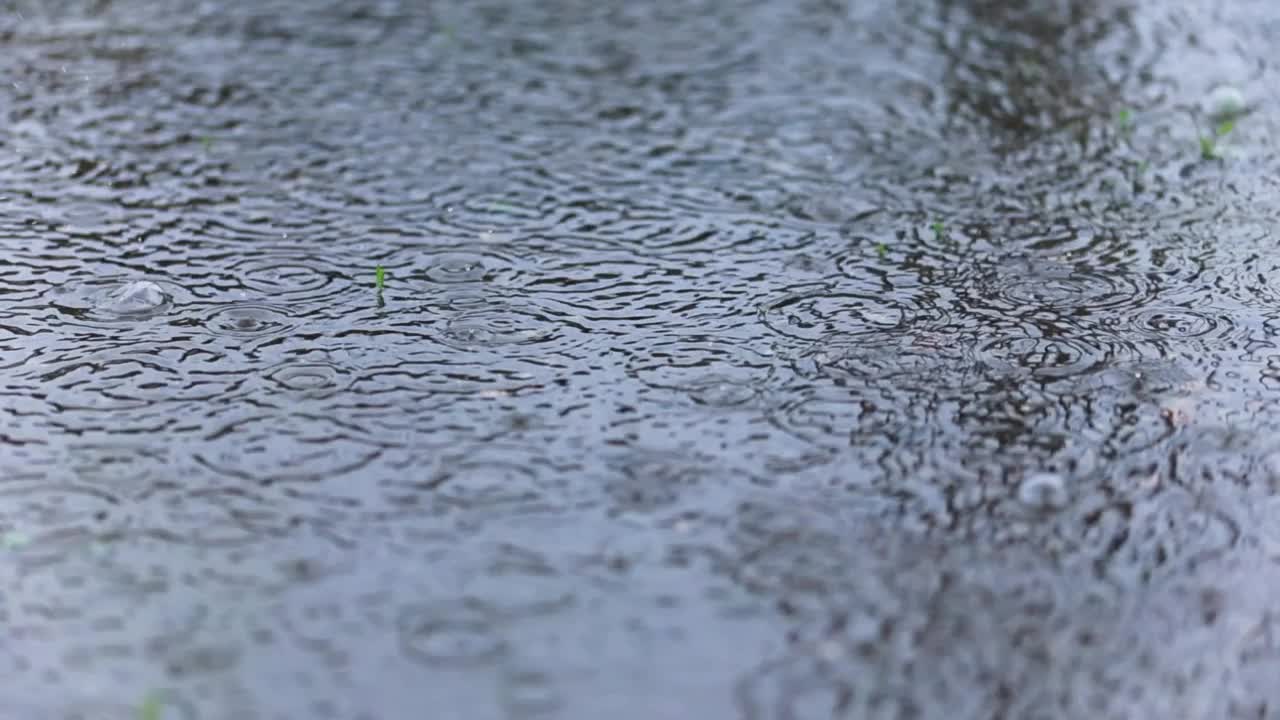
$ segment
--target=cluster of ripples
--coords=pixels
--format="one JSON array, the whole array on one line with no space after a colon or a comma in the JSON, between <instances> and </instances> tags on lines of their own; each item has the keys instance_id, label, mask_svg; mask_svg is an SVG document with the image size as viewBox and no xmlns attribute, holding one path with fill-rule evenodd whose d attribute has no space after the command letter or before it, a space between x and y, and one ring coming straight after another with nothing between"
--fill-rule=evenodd
<instances>
[{"instance_id":1,"label":"cluster of ripples","mask_svg":"<svg viewBox=\"0 0 1280 720\"><path fill-rule=\"evenodd\" d=\"M1275 151L1280 12L1266 3L1051 0L550 2L194 2L0 1L0 677L2 717L126 720L153 694L169 719L658 718L1266 719L1280 717L1280 452L1280 271ZM1202 98L1229 81L1250 101L1219 161L1199 158Z\"/></svg>"}]
</instances>

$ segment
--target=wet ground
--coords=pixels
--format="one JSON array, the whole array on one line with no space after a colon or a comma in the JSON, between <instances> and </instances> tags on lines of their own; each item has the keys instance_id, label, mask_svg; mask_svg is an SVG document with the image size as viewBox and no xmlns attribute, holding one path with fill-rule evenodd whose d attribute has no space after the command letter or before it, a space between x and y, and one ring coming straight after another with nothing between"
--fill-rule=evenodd
<instances>
[{"instance_id":1,"label":"wet ground","mask_svg":"<svg viewBox=\"0 0 1280 720\"><path fill-rule=\"evenodd\" d=\"M1280 10L1271 2L1060 0L661 2L190 2L0 0L0 717L168 720L614 718L1095 720L1280 718L1280 256L1276 100ZM1234 128L1212 115L1242 98Z\"/></svg>"}]
</instances>

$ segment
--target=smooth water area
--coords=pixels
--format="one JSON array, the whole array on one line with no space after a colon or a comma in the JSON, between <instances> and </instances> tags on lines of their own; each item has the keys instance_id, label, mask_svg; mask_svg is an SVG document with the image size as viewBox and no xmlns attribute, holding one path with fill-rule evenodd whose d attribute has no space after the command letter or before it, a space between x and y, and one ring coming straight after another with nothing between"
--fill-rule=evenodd
<instances>
[{"instance_id":1,"label":"smooth water area","mask_svg":"<svg viewBox=\"0 0 1280 720\"><path fill-rule=\"evenodd\" d=\"M1279 6L1259 0L1064 0L278 1L0 0L0 717L45 720L170 720L633 719L1134 720L1280 719L1280 309Z\"/></svg>"}]
</instances>

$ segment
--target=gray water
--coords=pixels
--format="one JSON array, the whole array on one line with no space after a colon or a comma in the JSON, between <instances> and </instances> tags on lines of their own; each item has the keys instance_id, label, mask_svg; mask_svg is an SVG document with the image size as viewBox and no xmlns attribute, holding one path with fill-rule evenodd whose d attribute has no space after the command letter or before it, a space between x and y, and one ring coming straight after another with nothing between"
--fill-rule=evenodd
<instances>
[{"instance_id":1,"label":"gray water","mask_svg":"<svg viewBox=\"0 0 1280 720\"><path fill-rule=\"evenodd\" d=\"M1263 0L543 1L539 2L0 0L0 717L45 720L141 718L160 707L163 720L612 718L1092 720L1280 718L1280 270L1277 118L1280 8ZM1223 92L1244 98L1246 112L1204 158L1199 145Z\"/></svg>"}]
</instances>

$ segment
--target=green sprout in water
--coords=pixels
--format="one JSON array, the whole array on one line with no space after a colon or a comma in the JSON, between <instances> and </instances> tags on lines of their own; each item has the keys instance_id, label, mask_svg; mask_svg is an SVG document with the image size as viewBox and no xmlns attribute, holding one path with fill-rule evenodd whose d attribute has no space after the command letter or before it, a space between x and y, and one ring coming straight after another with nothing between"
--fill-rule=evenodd
<instances>
[{"instance_id":1,"label":"green sprout in water","mask_svg":"<svg viewBox=\"0 0 1280 720\"><path fill-rule=\"evenodd\" d=\"M1215 138L1203 135L1200 139L1200 147L1201 157L1206 160L1210 160L1218 157Z\"/></svg>"},{"instance_id":2,"label":"green sprout in water","mask_svg":"<svg viewBox=\"0 0 1280 720\"><path fill-rule=\"evenodd\" d=\"M1201 136L1200 143L1201 157L1206 160L1209 160L1221 158L1221 153L1219 147L1219 141L1234 130L1236 124L1235 119L1228 119L1219 123L1213 130L1212 134L1207 136Z\"/></svg>"},{"instance_id":3,"label":"green sprout in water","mask_svg":"<svg viewBox=\"0 0 1280 720\"><path fill-rule=\"evenodd\" d=\"M946 240L948 237L947 229L943 222L939 220L932 223L930 227L936 239L941 240Z\"/></svg>"},{"instance_id":4,"label":"green sprout in water","mask_svg":"<svg viewBox=\"0 0 1280 720\"><path fill-rule=\"evenodd\" d=\"M385 286L385 273L384 269L381 265L377 265L375 271L375 286L378 292L381 293Z\"/></svg>"},{"instance_id":5,"label":"green sprout in water","mask_svg":"<svg viewBox=\"0 0 1280 720\"><path fill-rule=\"evenodd\" d=\"M888 252L888 245L882 242L877 244L875 248L878 256L882 258L886 257Z\"/></svg>"},{"instance_id":6,"label":"green sprout in water","mask_svg":"<svg viewBox=\"0 0 1280 720\"><path fill-rule=\"evenodd\" d=\"M138 716L139 720L161 720L162 714L162 701L158 693L153 692L146 697L139 708Z\"/></svg>"},{"instance_id":7,"label":"green sprout in water","mask_svg":"<svg viewBox=\"0 0 1280 720\"><path fill-rule=\"evenodd\" d=\"M1133 126L1133 118L1131 110L1126 108L1119 111L1117 115L1117 123L1121 131L1126 133L1132 130Z\"/></svg>"}]
</instances>

